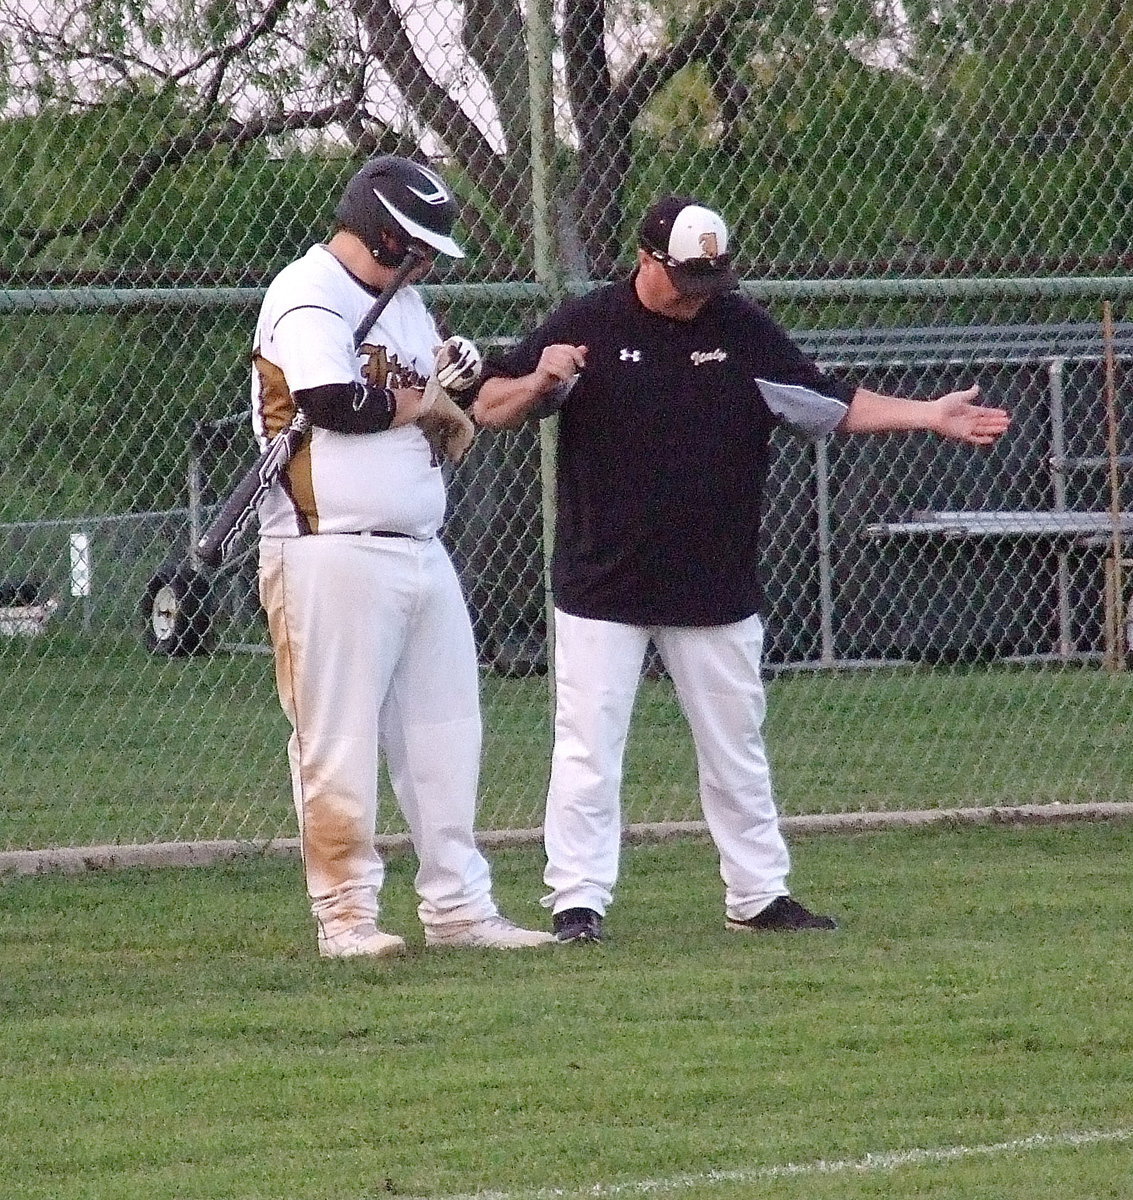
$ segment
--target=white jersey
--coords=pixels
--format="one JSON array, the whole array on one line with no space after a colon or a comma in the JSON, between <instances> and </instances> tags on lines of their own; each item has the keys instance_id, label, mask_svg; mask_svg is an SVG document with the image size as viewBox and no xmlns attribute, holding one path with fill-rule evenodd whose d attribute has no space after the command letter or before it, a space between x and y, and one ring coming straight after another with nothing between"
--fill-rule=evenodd
<instances>
[{"instance_id":1,"label":"white jersey","mask_svg":"<svg viewBox=\"0 0 1133 1200\"><path fill-rule=\"evenodd\" d=\"M266 292L256 328L251 402L253 426L261 447L290 422L296 411L295 391L338 383L366 382L378 387L422 387L432 370L435 350L443 340L418 293L411 287L400 288L355 352L353 334L377 296L353 277L323 245L317 245L278 274ZM280 479L259 506L260 534L268 537L383 530L425 538L435 535L445 515L445 492L442 474L423 433L415 423L381 432L351 435L314 427Z\"/></svg>"}]
</instances>

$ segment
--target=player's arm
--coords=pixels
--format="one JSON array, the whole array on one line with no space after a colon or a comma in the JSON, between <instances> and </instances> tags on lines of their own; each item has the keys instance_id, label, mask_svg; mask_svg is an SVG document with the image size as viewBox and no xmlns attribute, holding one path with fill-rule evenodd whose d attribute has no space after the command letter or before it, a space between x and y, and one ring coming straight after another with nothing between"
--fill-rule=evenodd
<instances>
[{"instance_id":1,"label":"player's arm","mask_svg":"<svg viewBox=\"0 0 1133 1200\"><path fill-rule=\"evenodd\" d=\"M314 426L345 434L371 434L413 422L427 406L419 389L405 388L390 389L357 380L357 355L354 349L350 328L340 314L317 303L292 305L271 322L272 352L290 388L293 401Z\"/></svg>"},{"instance_id":2,"label":"player's arm","mask_svg":"<svg viewBox=\"0 0 1133 1200\"><path fill-rule=\"evenodd\" d=\"M423 392L413 388L383 388L359 382L326 384L294 391L293 397L297 405L307 416L313 425L346 434L364 434L380 432L410 423L418 419L426 407Z\"/></svg>"},{"instance_id":3,"label":"player's arm","mask_svg":"<svg viewBox=\"0 0 1133 1200\"><path fill-rule=\"evenodd\" d=\"M991 445L1009 428L1010 417L1005 409L985 407L976 403L979 392L978 385L925 401L887 395L859 388L854 393L845 416L838 427L839 433L860 434L911 431L929 431L941 437L974 445Z\"/></svg>"},{"instance_id":4,"label":"player's arm","mask_svg":"<svg viewBox=\"0 0 1133 1200\"><path fill-rule=\"evenodd\" d=\"M424 410L416 420L437 458L459 463L472 445L475 434L474 426L466 410L470 408L482 370L482 360L478 347L466 337L454 336L449 338L435 350L433 370L425 386L422 398Z\"/></svg>"},{"instance_id":5,"label":"player's arm","mask_svg":"<svg viewBox=\"0 0 1133 1200\"><path fill-rule=\"evenodd\" d=\"M493 375L482 383L471 411L476 422L484 427L511 429L519 427L541 403L569 384L585 367L586 347L557 342L543 348L533 372L513 378L503 375Z\"/></svg>"}]
</instances>

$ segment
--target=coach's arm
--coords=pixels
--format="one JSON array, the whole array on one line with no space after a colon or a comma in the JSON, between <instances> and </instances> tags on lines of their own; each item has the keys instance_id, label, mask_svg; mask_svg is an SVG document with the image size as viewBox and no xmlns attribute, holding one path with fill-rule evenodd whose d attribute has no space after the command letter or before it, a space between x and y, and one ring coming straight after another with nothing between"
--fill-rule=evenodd
<instances>
[{"instance_id":1,"label":"coach's arm","mask_svg":"<svg viewBox=\"0 0 1133 1200\"><path fill-rule=\"evenodd\" d=\"M974 445L991 445L1007 430L1011 418L1005 409L981 407L975 401L979 393L978 385L926 401L890 396L858 388L851 401L847 412L836 432L848 434L863 434L922 430L932 432L941 437Z\"/></svg>"},{"instance_id":2,"label":"coach's arm","mask_svg":"<svg viewBox=\"0 0 1133 1200\"><path fill-rule=\"evenodd\" d=\"M490 375L480 384L477 397L470 410L474 421L487 428L512 429L519 427L536 409L541 402L581 372L585 364L586 347L566 344L554 344L544 348L535 369L530 374L513 378L500 375Z\"/></svg>"}]
</instances>

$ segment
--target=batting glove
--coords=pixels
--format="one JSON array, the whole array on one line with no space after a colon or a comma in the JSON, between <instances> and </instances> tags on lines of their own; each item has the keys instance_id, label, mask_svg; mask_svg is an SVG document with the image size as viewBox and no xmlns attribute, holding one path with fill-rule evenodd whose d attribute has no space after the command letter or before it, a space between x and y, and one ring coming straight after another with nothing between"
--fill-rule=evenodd
<instances>
[{"instance_id":1,"label":"batting glove","mask_svg":"<svg viewBox=\"0 0 1133 1200\"><path fill-rule=\"evenodd\" d=\"M446 340L438 350L435 361L434 372L441 386L450 394L463 392L474 386L480 377L482 369L481 355L475 344L467 338L454 336Z\"/></svg>"}]
</instances>

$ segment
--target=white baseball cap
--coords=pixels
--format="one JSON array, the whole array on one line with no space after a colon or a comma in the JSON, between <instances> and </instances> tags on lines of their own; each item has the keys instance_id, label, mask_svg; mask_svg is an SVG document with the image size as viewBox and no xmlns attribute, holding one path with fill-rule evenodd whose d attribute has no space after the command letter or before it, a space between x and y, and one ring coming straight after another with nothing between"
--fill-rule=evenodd
<instances>
[{"instance_id":1,"label":"white baseball cap","mask_svg":"<svg viewBox=\"0 0 1133 1200\"><path fill-rule=\"evenodd\" d=\"M669 195L653 204L643 218L640 233L640 246L665 266L675 286L684 295L716 295L738 288L739 280L731 265L726 224L718 213L700 204L693 197Z\"/></svg>"}]
</instances>

